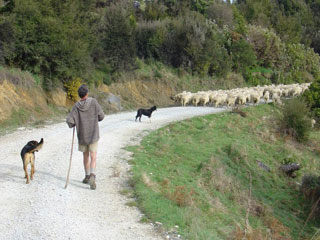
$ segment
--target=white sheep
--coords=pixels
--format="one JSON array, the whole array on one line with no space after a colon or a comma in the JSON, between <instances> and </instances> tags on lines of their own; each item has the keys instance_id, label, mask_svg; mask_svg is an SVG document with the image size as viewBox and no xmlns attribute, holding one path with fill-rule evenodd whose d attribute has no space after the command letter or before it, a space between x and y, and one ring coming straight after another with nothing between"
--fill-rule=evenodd
<instances>
[{"instance_id":1,"label":"white sheep","mask_svg":"<svg viewBox=\"0 0 320 240\"><path fill-rule=\"evenodd\" d=\"M200 91L196 93L192 93L184 91L174 96L173 98L176 102L180 102L182 106L186 106L188 104L193 103L194 106L198 106L200 103L204 106L210 103L217 107L226 103L228 107L233 106L236 104L243 105L250 102L253 102L253 104L258 104L262 98L267 103L271 98L275 104L282 104L281 97L294 97L300 95L310 87L310 83L304 83L302 84L294 84L286 85L282 84L276 85L273 84L268 86L268 85L252 87L238 88L233 89L229 90Z\"/></svg>"},{"instance_id":2,"label":"white sheep","mask_svg":"<svg viewBox=\"0 0 320 240\"><path fill-rule=\"evenodd\" d=\"M209 103L210 100L209 95L209 94L205 92L203 93L201 93L200 96L200 103L204 104L202 105L205 106Z\"/></svg>"},{"instance_id":3,"label":"white sheep","mask_svg":"<svg viewBox=\"0 0 320 240\"><path fill-rule=\"evenodd\" d=\"M298 87L295 87L291 89L290 94L292 97L295 97L301 94L302 92L302 88Z\"/></svg>"},{"instance_id":4,"label":"white sheep","mask_svg":"<svg viewBox=\"0 0 320 240\"><path fill-rule=\"evenodd\" d=\"M237 103L241 105L245 105L247 101L247 94L246 96L243 92L241 95L240 93L237 97L236 103Z\"/></svg>"},{"instance_id":5,"label":"white sheep","mask_svg":"<svg viewBox=\"0 0 320 240\"><path fill-rule=\"evenodd\" d=\"M280 96L276 94L276 95L273 96L273 100L274 104L281 105L282 105L282 102Z\"/></svg>"},{"instance_id":6,"label":"white sheep","mask_svg":"<svg viewBox=\"0 0 320 240\"><path fill-rule=\"evenodd\" d=\"M219 107L217 106L222 105L225 103L227 96L228 95L218 94L220 95L216 95L213 99L213 103L215 107Z\"/></svg>"},{"instance_id":7,"label":"white sheep","mask_svg":"<svg viewBox=\"0 0 320 240\"><path fill-rule=\"evenodd\" d=\"M228 107L233 106L235 105L237 97L235 96L228 96L227 100L226 101Z\"/></svg>"},{"instance_id":8,"label":"white sheep","mask_svg":"<svg viewBox=\"0 0 320 240\"><path fill-rule=\"evenodd\" d=\"M192 98L192 102L194 106L198 106L198 104L202 103L204 107L209 101L209 97L208 93L204 92L199 92L194 94L193 94Z\"/></svg>"},{"instance_id":9,"label":"white sheep","mask_svg":"<svg viewBox=\"0 0 320 240\"><path fill-rule=\"evenodd\" d=\"M267 103L270 97L269 91L265 91L264 96L263 94L263 98L265 101Z\"/></svg>"},{"instance_id":10,"label":"white sheep","mask_svg":"<svg viewBox=\"0 0 320 240\"><path fill-rule=\"evenodd\" d=\"M250 96L251 100L254 104L258 104L260 101L260 95L257 93L252 93Z\"/></svg>"},{"instance_id":11,"label":"white sheep","mask_svg":"<svg viewBox=\"0 0 320 240\"><path fill-rule=\"evenodd\" d=\"M185 106L191 101L192 97L193 94L191 93L185 93L181 95L181 105L184 106Z\"/></svg>"}]
</instances>

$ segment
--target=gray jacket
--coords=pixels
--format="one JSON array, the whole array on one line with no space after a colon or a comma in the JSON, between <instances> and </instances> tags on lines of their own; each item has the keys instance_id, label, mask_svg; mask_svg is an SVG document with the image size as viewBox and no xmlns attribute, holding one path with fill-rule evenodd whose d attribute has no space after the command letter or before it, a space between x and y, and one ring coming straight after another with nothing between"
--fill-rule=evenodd
<instances>
[{"instance_id":1,"label":"gray jacket","mask_svg":"<svg viewBox=\"0 0 320 240\"><path fill-rule=\"evenodd\" d=\"M92 144L99 140L99 128L98 121L102 121L104 118L104 113L101 107L95 99L90 97L85 100L81 101L81 100L76 103L67 117L66 122L70 128L76 126L77 131L77 135L79 144L84 145Z\"/></svg>"}]
</instances>

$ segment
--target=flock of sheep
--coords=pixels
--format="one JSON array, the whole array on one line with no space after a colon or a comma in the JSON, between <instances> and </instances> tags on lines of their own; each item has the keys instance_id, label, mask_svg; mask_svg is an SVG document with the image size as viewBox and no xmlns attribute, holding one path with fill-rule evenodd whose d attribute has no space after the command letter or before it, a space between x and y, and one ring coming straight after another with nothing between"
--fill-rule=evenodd
<instances>
[{"instance_id":1,"label":"flock of sheep","mask_svg":"<svg viewBox=\"0 0 320 240\"><path fill-rule=\"evenodd\" d=\"M262 100L266 103L270 100L277 104L282 104L281 97L295 97L301 95L310 85L310 83L304 83L300 84L296 84L284 85L283 84L277 85L270 85L251 87L239 88L228 90L218 90L200 91L196 93L187 92L185 91L181 93L176 94L173 98L176 102L181 104L182 106L191 105L191 104L195 106L201 105L205 106L208 105L212 105L216 107L222 106L233 107L236 105L243 105L251 103L254 104L258 104Z\"/></svg>"}]
</instances>

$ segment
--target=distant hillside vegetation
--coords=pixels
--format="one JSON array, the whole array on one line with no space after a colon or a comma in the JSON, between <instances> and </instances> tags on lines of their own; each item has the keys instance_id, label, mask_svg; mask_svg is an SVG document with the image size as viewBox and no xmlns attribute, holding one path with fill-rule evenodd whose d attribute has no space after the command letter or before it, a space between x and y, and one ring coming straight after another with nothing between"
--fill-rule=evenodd
<instances>
[{"instance_id":1,"label":"distant hillside vegetation","mask_svg":"<svg viewBox=\"0 0 320 240\"><path fill-rule=\"evenodd\" d=\"M216 82L226 78L230 73L237 74L243 78L245 84L251 85L277 83L308 82L318 78L320 73L319 54L320 2L315 0L284 0L274 1L252 0L223 1L217 0L189 0L185 1L171 0L136 1L118 0L80 0L60 1L50 0L46 1L34 0L0 0L0 64L21 69L42 76L41 85L46 91L50 91L77 78L94 86L99 86L103 83L108 85L117 82L129 73L133 74L145 65L157 63L175 70L177 74L198 76L207 81ZM156 71L153 75L158 79L165 79L165 76Z\"/></svg>"}]
</instances>

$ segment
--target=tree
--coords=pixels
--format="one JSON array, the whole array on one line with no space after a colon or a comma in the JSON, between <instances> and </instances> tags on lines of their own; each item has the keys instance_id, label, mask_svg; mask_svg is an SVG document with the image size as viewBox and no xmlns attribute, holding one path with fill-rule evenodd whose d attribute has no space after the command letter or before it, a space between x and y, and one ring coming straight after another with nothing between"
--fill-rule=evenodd
<instances>
[{"instance_id":1,"label":"tree","mask_svg":"<svg viewBox=\"0 0 320 240\"><path fill-rule=\"evenodd\" d=\"M13 28L14 42L14 50L10 55L6 56L6 63L19 67L23 70L26 70L43 75L45 79L44 83L46 88L51 88L53 83L59 80L67 81L74 76L78 76L84 74L90 65L90 47L91 39L90 28L81 11L81 5L79 1L75 0L65 2L50 0L16 0L12 13L6 18Z\"/></svg>"},{"instance_id":2,"label":"tree","mask_svg":"<svg viewBox=\"0 0 320 240\"><path fill-rule=\"evenodd\" d=\"M213 20L221 27L223 27L225 25L229 26L231 29L233 26L233 14L232 7L228 4L221 2L215 2L208 7L206 11L206 14L208 18Z\"/></svg>"},{"instance_id":3,"label":"tree","mask_svg":"<svg viewBox=\"0 0 320 240\"><path fill-rule=\"evenodd\" d=\"M120 70L128 70L132 68L134 64L136 55L134 36L136 25L136 21L132 11L133 11L132 6L126 3L128 1L121 1L111 5L107 8L102 20L100 23L99 34L101 48L103 49L103 57L105 62L111 66L113 72Z\"/></svg>"},{"instance_id":4,"label":"tree","mask_svg":"<svg viewBox=\"0 0 320 240\"><path fill-rule=\"evenodd\" d=\"M245 72L246 69L253 66L257 63L257 59L255 55L254 51L251 45L243 39L238 39L240 40L234 40L231 45L230 49L230 53L234 66L234 70L241 73L241 72Z\"/></svg>"}]
</instances>

